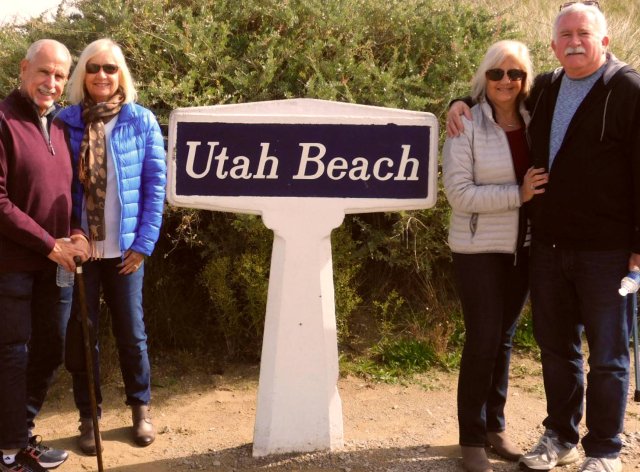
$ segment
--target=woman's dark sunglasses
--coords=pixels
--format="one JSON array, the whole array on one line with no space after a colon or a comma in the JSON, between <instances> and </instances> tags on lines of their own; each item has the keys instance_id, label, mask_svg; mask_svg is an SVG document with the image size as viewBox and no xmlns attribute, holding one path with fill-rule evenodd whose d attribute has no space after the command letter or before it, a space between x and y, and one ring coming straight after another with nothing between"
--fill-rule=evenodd
<instances>
[{"instance_id":1,"label":"woman's dark sunglasses","mask_svg":"<svg viewBox=\"0 0 640 472\"><path fill-rule=\"evenodd\" d=\"M526 76L526 72L518 69L510 69L506 71L502 69L497 68L487 70L485 74L487 79L494 81L499 81L503 79L505 72L511 81L518 81L523 80Z\"/></svg>"},{"instance_id":2,"label":"woman's dark sunglasses","mask_svg":"<svg viewBox=\"0 0 640 472\"><path fill-rule=\"evenodd\" d=\"M87 63L85 69L86 73L93 74L97 74L102 68L106 74L111 75L117 73L119 69L118 65L112 64L103 64Z\"/></svg>"}]
</instances>

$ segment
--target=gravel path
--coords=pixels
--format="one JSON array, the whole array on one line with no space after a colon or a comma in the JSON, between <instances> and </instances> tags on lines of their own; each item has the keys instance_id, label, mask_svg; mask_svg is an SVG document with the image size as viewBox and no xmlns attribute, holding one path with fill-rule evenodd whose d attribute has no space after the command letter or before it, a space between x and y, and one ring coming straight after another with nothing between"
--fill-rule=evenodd
<instances>
[{"instance_id":1,"label":"gravel path","mask_svg":"<svg viewBox=\"0 0 640 472\"><path fill-rule=\"evenodd\" d=\"M254 459L251 455L258 367L230 368L223 376L176 369L155 368L153 415L159 432L156 442L149 448L139 449L128 438L129 410L122 404L123 388L118 382L110 382L103 395L108 399L101 427L105 449L104 460L106 470L128 472L199 471L312 471L363 472L460 471L455 402L457 373L434 372L418 376L405 386L374 383L350 376L339 380L339 388L343 405L345 448L339 451L298 454ZM540 425L545 409L544 396L538 362L527 357L515 356L512 362L512 375L507 412L508 430L512 438L524 449L531 447L542 432ZM64 374L57 381L38 423L36 433L43 436L47 444L71 450L71 458L58 470L75 472L97 469L95 458L83 457L76 448L77 414L74 410L68 375ZM630 394L623 440L625 444L622 457L626 471L640 470L640 405L634 402ZM496 471L519 471L516 464L506 462L491 454L490 458ZM578 464L555 469L562 472L577 471Z\"/></svg>"}]
</instances>

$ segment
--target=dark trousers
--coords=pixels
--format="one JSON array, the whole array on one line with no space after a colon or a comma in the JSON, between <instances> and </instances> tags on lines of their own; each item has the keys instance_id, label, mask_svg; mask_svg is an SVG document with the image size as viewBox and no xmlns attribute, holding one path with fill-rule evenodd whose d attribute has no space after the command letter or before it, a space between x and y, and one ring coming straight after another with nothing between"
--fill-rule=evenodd
<instances>
[{"instance_id":1,"label":"dark trousers","mask_svg":"<svg viewBox=\"0 0 640 472\"><path fill-rule=\"evenodd\" d=\"M579 438L578 426L583 414L584 379L581 337L584 330L589 348L589 367L586 396L587 411L586 424L588 432L581 442L588 457L616 457L622 447L618 434L622 432L629 379L629 324L626 309L626 297L621 297L617 291L622 277L626 275L630 252L625 250L601 251L579 251L555 248L534 242L532 250L531 293L535 337L540 347L547 404L547 416L542 425L557 433L563 442L577 445Z\"/></svg>"},{"instance_id":2,"label":"dark trousers","mask_svg":"<svg viewBox=\"0 0 640 472\"><path fill-rule=\"evenodd\" d=\"M65 331L70 312L72 288L58 288L55 283L55 265L51 264L44 270L32 272L0 273L0 377L2 384L0 391L0 449L25 448L31 429L35 426L33 422L43 403L56 370L63 361Z\"/></svg>"},{"instance_id":3,"label":"dark trousers","mask_svg":"<svg viewBox=\"0 0 640 472\"><path fill-rule=\"evenodd\" d=\"M150 386L150 366L147 349L147 338L143 316L142 298L143 290L144 264L134 273L127 275L120 275L118 265L121 261L120 257L86 262L83 266L88 314L97 333L99 326L100 298L101 290L111 315L112 329L115 338L124 385L127 405L149 405L151 395ZM92 415L86 374L73 373L74 400L82 418L90 418ZM101 414L101 406L102 398L99 377L99 349L97 345L93 353L95 388L99 417ZM79 310L77 295L72 306L74 314Z\"/></svg>"},{"instance_id":4,"label":"dark trousers","mask_svg":"<svg viewBox=\"0 0 640 472\"><path fill-rule=\"evenodd\" d=\"M464 446L484 447L486 442L486 431L499 432L505 429L504 408L507 396L509 368L513 337L522 308L527 298L529 261L528 248L518 251L517 258L512 254L486 253L474 254L453 253L453 267L464 317L465 331L465 340L461 361L457 395L460 444Z\"/></svg>"}]
</instances>

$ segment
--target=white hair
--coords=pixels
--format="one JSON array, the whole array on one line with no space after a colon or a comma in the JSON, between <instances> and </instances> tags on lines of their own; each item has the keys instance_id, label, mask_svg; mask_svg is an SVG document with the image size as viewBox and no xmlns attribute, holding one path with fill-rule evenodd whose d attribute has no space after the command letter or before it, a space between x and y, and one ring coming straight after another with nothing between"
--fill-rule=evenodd
<instances>
[{"instance_id":1,"label":"white hair","mask_svg":"<svg viewBox=\"0 0 640 472\"><path fill-rule=\"evenodd\" d=\"M608 32L607 22L605 17L601 10L596 5L587 5L583 3L574 3L560 10L554 21L552 37L554 41L557 41L558 28L561 18L568 14L575 13L583 13L591 15L596 32L600 38L607 36Z\"/></svg>"},{"instance_id":2,"label":"white hair","mask_svg":"<svg viewBox=\"0 0 640 472\"><path fill-rule=\"evenodd\" d=\"M26 52L25 56L25 60L32 61L44 46L49 45L54 45L60 49L65 55L70 66L72 59L71 55L67 47L59 41L51 39L42 39L34 42L30 45Z\"/></svg>"},{"instance_id":3,"label":"white hair","mask_svg":"<svg viewBox=\"0 0 640 472\"><path fill-rule=\"evenodd\" d=\"M478 101L485 96L487 80L485 75L487 70L495 68L508 58L515 60L526 74L526 76L522 81L520 93L520 98L526 97L529 93L534 76L533 68L527 46L519 41L509 40L503 40L495 43L489 47L481 63L471 81L471 95L474 101Z\"/></svg>"}]
</instances>

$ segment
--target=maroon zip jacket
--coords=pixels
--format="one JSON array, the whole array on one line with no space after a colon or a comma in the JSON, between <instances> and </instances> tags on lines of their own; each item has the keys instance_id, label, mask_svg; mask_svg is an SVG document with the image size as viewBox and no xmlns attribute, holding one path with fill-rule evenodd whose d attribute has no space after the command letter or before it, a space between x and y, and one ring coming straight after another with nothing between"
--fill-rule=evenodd
<instances>
[{"instance_id":1,"label":"maroon zip jacket","mask_svg":"<svg viewBox=\"0 0 640 472\"><path fill-rule=\"evenodd\" d=\"M54 119L49 129L49 138L40 121L35 105L16 90L0 103L0 272L13 272L39 270L54 262L46 258L55 245L55 239L70 236L71 203L70 193L72 174L71 161L63 123Z\"/></svg>"}]
</instances>

